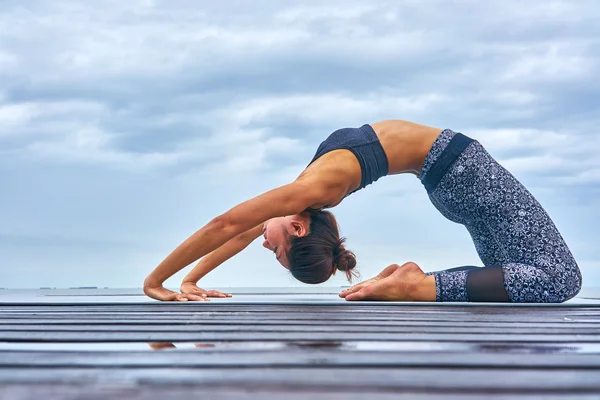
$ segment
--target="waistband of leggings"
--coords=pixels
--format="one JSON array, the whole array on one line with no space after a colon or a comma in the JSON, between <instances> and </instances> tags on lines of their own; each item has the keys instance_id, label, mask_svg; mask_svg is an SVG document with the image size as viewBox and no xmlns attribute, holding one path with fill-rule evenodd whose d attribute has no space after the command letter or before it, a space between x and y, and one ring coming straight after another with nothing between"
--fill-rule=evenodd
<instances>
[{"instance_id":1,"label":"waistband of leggings","mask_svg":"<svg viewBox=\"0 0 600 400\"><path fill-rule=\"evenodd\" d=\"M433 191L437 186L447 171L464 151L474 140L463 134L458 132L455 134L428 170L422 182L426 190L429 192Z\"/></svg>"}]
</instances>

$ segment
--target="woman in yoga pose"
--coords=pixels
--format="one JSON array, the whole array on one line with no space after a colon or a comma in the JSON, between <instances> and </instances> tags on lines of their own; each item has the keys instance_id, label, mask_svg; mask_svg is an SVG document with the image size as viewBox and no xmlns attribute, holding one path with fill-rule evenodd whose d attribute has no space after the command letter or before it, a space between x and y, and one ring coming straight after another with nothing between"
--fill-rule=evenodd
<instances>
[{"instance_id":1,"label":"woman in yoga pose","mask_svg":"<svg viewBox=\"0 0 600 400\"><path fill-rule=\"evenodd\" d=\"M224 297L228 294L203 290L196 286L199 279L260 236L264 237L264 247L274 252L277 260L299 280L306 283L322 283L338 270L344 271L349 278L356 262L353 254L344 248L334 216L323 209L335 207L346 197L386 175L413 173L421 180L433 205L448 219L465 226L472 238L484 267L464 266L427 274L414 262L390 265L377 276L339 293L347 300L426 301L495 301L536 303L565 301L575 296L581 288L581 276L577 263L551 219L535 198L514 176L495 161L480 143L460 133L397 120L390 120L354 128L341 129L331 134L319 147L312 161L294 182L272 190L240 204L212 220L176 248L144 281L144 292L154 299L175 301L204 300L208 297ZM200 258L200 262L183 281L180 294L162 287L163 282L175 273Z\"/></svg>"}]
</instances>

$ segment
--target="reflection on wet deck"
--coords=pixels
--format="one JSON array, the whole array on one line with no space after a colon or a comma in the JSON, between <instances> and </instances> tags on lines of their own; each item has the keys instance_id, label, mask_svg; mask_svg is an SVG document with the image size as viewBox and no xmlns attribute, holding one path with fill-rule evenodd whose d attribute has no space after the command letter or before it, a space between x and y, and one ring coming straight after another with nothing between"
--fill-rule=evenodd
<instances>
[{"instance_id":1,"label":"reflection on wet deck","mask_svg":"<svg viewBox=\"0 0 600 400\"><path fill-rule=\"evenodd\" d=\"M407 341L327 341L270 341L206 342L202 343L184 342L123 342L91 343L85 342L47 343L0 342L0 350L57 351L68 351L91 352L100 351L107 352L165 350L181 351L198 350L213 350L221 352L258 352L292 350L298 349L311 350L360 351L385 352L390 351L415 352L432 351L451 353L477 352L481 353L544 354L562 353L585 354L597 354L600 358L600 343L581 343L567 344L531 343L527 344L505 343L471 343L449 342Z\"/></svg>"},{"instance_id":2,"label":"reflection on wet deck","mask_svg":"<svg viewBox=\"0 0 600 400\"><path fill-rule=\"evenodd\" d=\"M593 303L556 306L522 306L462 305L350 303L285 303L285 296L278 299L262 304L225 303L173 304L148 302L143 304L92 304L0 303L0 398L37 399L114 398L143 399L189 395L224 398L297 399L349 399L496 398L524 399L533 398L600 398L600 308Z\"/></svg>"}]
</instances>

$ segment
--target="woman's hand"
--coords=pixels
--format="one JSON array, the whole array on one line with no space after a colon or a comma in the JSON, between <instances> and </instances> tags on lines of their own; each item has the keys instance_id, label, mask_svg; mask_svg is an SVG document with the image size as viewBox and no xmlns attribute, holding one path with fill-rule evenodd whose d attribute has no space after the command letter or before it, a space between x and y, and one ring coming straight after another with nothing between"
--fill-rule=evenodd
<instances>
[{"instance_id":1,"label":"woman's hand","mask_svg":"<svg viewBox=\"0 0 600 400\"><path fill-rule=\"evenodd\" d=\"M166 301L175 301L186 302L190 300L193 301L207 301L204 297L192 294L181 294L167 289L162 286L162 284L151 284L145 283L143 290L147 296L157 300Z\"/></svg>"},{"instance_id":2,"label":"woman's hand","mask_svg":"<svg viewBox=\"0 0 600 400\"><path fill-rule=\"evenodd\" d=\"M215 290L205 290L198 287L196 283L192 282L185 282L185 281L181 284L180 289L181 293L185 295L200 296L206 301L208 301L208 297L216 297L221 298L232 297L232 295L227 293L223 293Z\"/></svg>"}]
</instances>

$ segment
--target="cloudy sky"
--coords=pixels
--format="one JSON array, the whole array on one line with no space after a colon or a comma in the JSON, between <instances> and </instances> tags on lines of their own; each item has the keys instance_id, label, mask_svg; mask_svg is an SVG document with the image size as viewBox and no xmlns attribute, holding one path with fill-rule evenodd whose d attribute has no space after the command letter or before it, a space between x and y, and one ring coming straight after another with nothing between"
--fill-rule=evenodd
<instances>
[{"instance_id":1,"label":"cloudy sky","mask_svg":"<svg viewBox=\"0 0 600 400\"><path fill-rule=\"evenodd\" d=\"M334 130L387 119L402 119L457 130L479 140L492 155L528 187L551 215L581 266L585 286L600 286L600 248L599 244L600 147L600 6L597 1L335 1L224 0L220 1L1 1L0 5L0 288L81 286L140 287L146 275L187 236L235 204L296 178L321 142ZM370 277L389 264L416 261L427 271L480 263L466 229L444 219L430 203L417 177L410 175L383 178L334 209L349 248L356 252L362 277ZM299 286L258 241L202 280L200 286ZM189 268L166 282L175 288ZM324 284L335 286L345 283L339 275Z\"/></svg>"}]
</instances>

